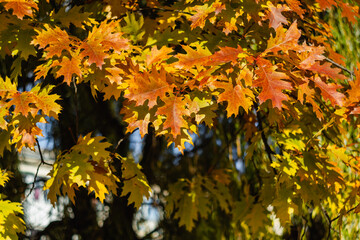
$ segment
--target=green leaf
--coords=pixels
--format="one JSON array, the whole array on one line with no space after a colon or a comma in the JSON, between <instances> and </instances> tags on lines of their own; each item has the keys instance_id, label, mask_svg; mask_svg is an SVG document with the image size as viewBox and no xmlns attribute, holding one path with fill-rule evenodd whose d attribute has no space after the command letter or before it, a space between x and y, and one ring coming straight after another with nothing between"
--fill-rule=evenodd
<instances>
[{"instance_id":1,"label":"green leaf","mask_svg":"<svg viewBox=\"0 0 360 240\"><path fill-rule=\"evenodd\" d=\"M143 16L140 16L139 19L136 19L136 15L133 13L127 13L127 15L123 18L126 23L126 25L120 29L128 36L128 38L133 42L137 42L141 40L145 33L146 32L142 29L144 25L144 20Z\"/></svg>"},{"instance_id":2,"label":"green leaf","mask_svg":"<svg viewBox=\"0 0 360 240\"><path fill-rule=\"evenodd\" d=\"M103 202L105 198L105 194L109 194L112 191L116 191L119 180L110 168L108 163L111 159L110 152L105 149L111 145L106 142L101 142L104 138L99 136L92 138L89 134L84 137L80 137L77 145L73 146L69 151L64 153L58 157L57 161L54 163L53 168L49 174L51 178L45 183L44 190L49 189L48 197L53 205L54 205L57 200L57 196L59 196L67 194L70 199L74 203L75 201L75 191L79 186L87 188L89 193L94 192L96 198Z\"/></svg>"},{"instance_id":3,"label":"green leaf","mask_svg":"<svg viewBox=\"0 0 360 240\"><path fill-rule=\"evenodd\" d=\"M131 159L121 158L122 166L122 175L124 186L122 190L121 196L125 196L130 193L128 200L128 204L134 203L134 207L138 209L142 205L144 195L148 199L150 196L151 189L147 181L145 175L141 171L141 165L137 164Z\"/></svg>"},{"instance_id":4,"label":"green leaf","mask_svg":"<svg viewBox=\"0 0 360 240\"><path fill-rule=\"evenodd\" d=\"M32 37L35 36L35 31L32 29L24 29L26 30L20 29L17 35L17 42L16 49L18 49L20 57L27 61L29 56L31 55L36 56L36 52L34 46L29 43L33 40Z\"/></svg>"},{"instance_id":5,"label":"green leaf","mask_svg":"<svg viewBox=\"0 0 360 240\"><path fill-rule=\"evenodd\" d=\"M77 27L81 28L83 23L88 21L91 20L89 17L92 13L87 12L83 12L83 6L75 6L69 10L68 11L66 7L61 8L57 13L51 15L55 22L61 22L62 25L68 27L69 27L71 22L73 24Z\"/></svg>"}]
</instances>

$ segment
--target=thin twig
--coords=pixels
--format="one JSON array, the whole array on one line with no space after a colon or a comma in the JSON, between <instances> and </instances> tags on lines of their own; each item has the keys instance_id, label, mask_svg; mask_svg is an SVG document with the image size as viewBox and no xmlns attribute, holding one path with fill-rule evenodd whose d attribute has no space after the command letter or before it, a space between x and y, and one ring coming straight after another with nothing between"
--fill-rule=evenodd
<instances>
[{"instance_id":1,"label":"thin twig","mask_svg":"<svg viewBox=\"0 0 360 240\"><path fill-rule=\"evenodd\" d=\"M117 144L112 152L114 155L121 144L126 138L130 136L131 133L127 132L129 133L125 134L125 136L120 139L117 143Z\"/></svg>"},{"instance_id":2,"label":"thin twig","mask_svg":"<svg viewBox=\"0 0 360 240\"><path fill-rule=\"evenodd\" d=\"M26 196L22 202L25 202L26 200L30 195L34 189L35 187L36 180L40 167L43 163L41 161L38 166L34 177L34 182L33 180L32 186L29 192Z\"/></svg>"},{"instance_id":3,"label":"thin twig","mask_svg":"<svg viewBox=\"0 0 360 240\"><path fill-rule=\"evenodd\" d=\"M74 86L74 90L75 94L74 98L75 110L76 119L75 119L76 135L76 139L78 138L79 134L79 125L78 108L78 99L77 95L78 91L77 86L75 81L75 77L73 77L72 80L72 82Z\"/></svg>"},{"instance_id":4,"label":"thin twig","mask_svg":"<svg viewBox=\"0 0 360 240\"><path fill-rule=\"evenodd\" d=\"M343 216L348 214L354 210L360 205L358 203L358 205L350 209L343 215L340 214L336 217L330 220L331 222L335 221L341 217L339 216Z\"/></svg>"},{"instance_id":5,"label":"thin twig","mask_svg":"<svg viewBox=\"0 0 360 240\"><path fill-rule=\"evenodd\" d=\"M158 8L146 7L143 7L136 9L137 11L152 10L157 10L167 12L174 12L186 14L193 16L195 14L192 14L192 13L181 10L173 9Z\"/></svg>"},{"instance_id":6,"label":"thin twig","mask_svg":"<svg viewBox=\"0 0 360 240\"><path fill-rule=\"evenodd\" d=\"M273 163L272 156L270 155L274 153L271 149L267 141L262 124L262 122L259 110L257 105L255 105L256 107L256 115L258 122L259 129L261 133L261 136L263 143L264 144L266 153L269 159L270 163ZM275 175L277 175L277 170L274 168L272 168L274 172Z\"/></svg>"},{"instance_id":7,"label":"thin twig","mask_svg":"<svg viewBox=\"0 0 360 240\"><path fill-rule=\"evenodd\" d=\"M339 64L332 60L328 58L325 58L325 60L331 63L337 67L349 73L351 77L351 79L352 81L354 76L355 76L354 72Z\"/></svg>"},{"instance_id":8,"label":"thin twig","mask_svg":"<svg viewBox=\"0 0 360 240\"><path fill-rule=\"evenodd\" d=\"M43 157L43 156L40 146L38 139L36 139L37 144L40 156L41 162L41 163L45 165L52 166L52 164L48 163L46 163Z\"/></svg>"},{"instance_id":9,"label":"thin twig","mask_svg":"<svg viewBox=\"0 0 360 240\"><path fill-rule=\"evenodd\" d=\"M44 158L43 157L40 145L38 139L36 139L37 144L40 156L40 163L39 163L36 171L34 176L34 180L32 184L32 188L31 186L29 193L27 194L22 202L22 203L26 201L26 200L30 195L35 188L35 183L37 182L37 178L39 171L40 168L42 164L52 166L52 164L45 162Z\"/></svg>"}]
</instances>

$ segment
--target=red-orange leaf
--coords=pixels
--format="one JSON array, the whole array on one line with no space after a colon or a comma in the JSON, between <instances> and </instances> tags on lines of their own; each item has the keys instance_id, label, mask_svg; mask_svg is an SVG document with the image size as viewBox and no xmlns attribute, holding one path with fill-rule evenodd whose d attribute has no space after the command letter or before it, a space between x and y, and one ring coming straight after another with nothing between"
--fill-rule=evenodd
<instances>
[{"instance_id":1,"label":"red-orange leaf","mask_svg":"<svg viewBox=\"0 0 360 240\"><path fill-rule=\"evenodd\" d=\"M13 10L13 14L17 16L18 18L23 19L24 16L27 16L32 17L33 15L32 8L38 10L38 7L36 3L32 0L0 0L0 2L4 2L5 4L4 6L6 10L12 9Z\"/></svg>"},{"instance_id":2,"label":"red-orange leaf","mask_svg":"<svg viewBox=\"0 0 360 240\"><path fill-rule=\"evenodd\" d=\"M163 124L163 129L165 130L169 128L170 128L170 133L172 134L175 139L177 137L176 136L181 134L181 128L188 128L188 124L187 121L182 117L185 116L189 116L190 112L187 108L189 101L187 98L179 97L173 95L163 100L165 103L165 105L161 107L157 110L157 114L164 115L166 116L166 120Z\"/></svg>"},{"instance_id":3,"label":"red-orange leaf","mask_svg":"<svg viewBox=\"0 0 360 240\"><path fill-rule=\"evenodd\" d=\"M282 11L288 11L291 9L285 5L281 5L279 4L276 6L275 6L270 2L269 1L267 7L268 5L269 12L267 16L267 17L270 21L270 27L274 28L275 30L283 24L287 24L287 19L282 15Z\"/></svg>"},{"instance_id":4,"label":"red-orange leaf","mask_svg":"<svg viewBox=\"0 0 360 240\"><path fill-rule=\"evenodd\" d=\"M340 9L342 10L342 17L346 17L351 23L355 24L357 21L356 17L358 17L359 19L360 16L358 12L359 11L359 7L357 6L350 6L350 4L349 3L341 2L341 1L337 3L340 5Z\"/></svg>"},{"instance_id":5,"label":"red-orange leaf","mask_svg":"<svg viewBox=\"0 0 360 240\"><path fill-rule=\"evenodd\" d=\"M347 77L342 74L340 74L341 70L342 69L336 68L331 68L332 63L327 62L321 65L320 64L317 60L317 62L311 66L304 69L314 71L324 75L328 76L333 79L338 79L343 80Z\"/></svg>"},{"instance_id":6,"label":"red-orange leaf","mask_svg":"<svg viewBox=\"0 0 360 240\"><path fill-rule=\"evenodd\" d=\"M305 10L300 6L301 4L299 0L286 0L286 1L292 11L293 10L295 12L303 19L303 15L305 12Z\"/></svg>"},{"instance_id":7,"label":"red-orange leaf","mask_svg":"<svg viewBox=\"0 0 360 240\"><path fill-rule=\"evenodd\" d=\"M236 63L238 60L238 55L241 53L245 53L245 52L239 45L238 48L227 47L223 47L218 51L209 57L209 61L204 64L209 65L216 65L228 62L231 62Z\"/></svg>"},{"instance_id":8,"label":"red-orange leaf","mask_svg":"<svg viewBox=\"0 0 360 240\"><path fill-rule=\"evenodd\" d=\"M343 100L345 97L345 95L337 91L337 89L343 88L341 86L329 83L326 83L322 81L319 77L316 77L314 80L316 86L320 88L322 95L326 100L330 100L334 107L335 106L337 105L342 106L343 104Z\"/></svg>"},{"instance_id":9,"label":"red-orange leaf","mask_svg":"<svg viewBox=\"0 0 360 240\"><path fill-rule=\"evenodd\" d=\"M270 63L272 62L261 58L256 61L258 68L255 72L258 77L257 79L253 81L253 85L257 87L261 87L262 90L259 96L260 103L262 103L269 99L272 101L272 106L281 109L282 107L282 101L289 99L281 90L289 90L293 89L290 83L283 80L289 78L285 73L274 71L278 68Z\"/></svg>"},{"instance_id":10,"label":"red-orange leaf","mask_svg":"<svg viewBox=\"0 0 360 240\"><path fill-rule=\"evenodd\" d=\"M323 55L325 48L321 46L316 47L312 46L303 46L305 51L301 53L300 54L299 56L302 61L300 64L300 67L304 69L311 68L311 66L315 64L317 62L315 61L320 61L326 58Z\"/></svg>"},{"instance_id":11,"label":"red-orange leaf","mask_svg":"<svg viewBox=\"0 0 360 240\"><path fill-rule=\"evenodd\" d=\"M166 71L162 68L159 73L154 67L151 73L147 72L142 73L140 72L136 74L129 84L129 86L126 92L125 97L131 100L135 101L137 106L144 104L147 99L149 108L154 107L157 103L158 97L163 98L165 97L166 92L172 92L171 85L167 81L167 76Z\"/></svg>"},{"instance_id":12,"label":"red-orange leaf","mask_svg":"<svg viewBox=\"0 0 360 240\"><path fill-rule=\"evenodd\" d=\"M83 49L79 56L82 59L89 57L88 61L90 65L94 63L95 63L97 67L102 68L102 66L104 63L104 59L107 58L108 58L108 54L105 52L110 49L108 49L101 47L100 42L101 41L86 41L88 42L83 42L80 46L81 49Z\"/></svg>"},{"instance_id":13,"label":"red-orange leaf","mask_svg":"<svg viewBox=\"0 0 360 240\"><path fill-rule=\"evenodd\" d=\"M315 0L319 3L321 10L324 10L332 7L333 6L337 6L337 2L336 4L335 0Z\"/></svg>"},{"instance_id":14,"label":"red-orange leaf","mask_svg":"<svg viewBox=\"0 0 360 240\"><path fill-rule=\"evenodd\" d=\"M351 87L351 89L347 91L348 95L349 95L348 100L349 104L355 103L360 101L360 63L357 63L357 68L354 73L355 73L355 79L354 81L350 81L349 83Z\"/></svg>"}]
</instances>

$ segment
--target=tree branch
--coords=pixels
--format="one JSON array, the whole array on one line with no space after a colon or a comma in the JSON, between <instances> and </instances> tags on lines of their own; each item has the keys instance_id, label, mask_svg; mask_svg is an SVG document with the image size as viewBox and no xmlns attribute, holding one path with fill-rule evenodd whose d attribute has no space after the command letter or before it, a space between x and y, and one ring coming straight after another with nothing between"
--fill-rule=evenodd
<instances>
[{"instance_id":1,"label":"tree branch","mask_svg":"<svg viewBox=\"0 0 360 240\"><path fill-rule=\"evenodd\" d=\"M332 60L328 58L325 58L325 60L331 63L337 67L349 73L351 77L351 79L352 81L354 76L355 76L354 72L339 64Z\"/></svg>"},{"instance_id":2,"label":"tree branch","mask_svg":"<svg viewBox=\"0 0 360 240\"><path fill-rule=\"evenodd\" d=\"M258 110L258 108L257 104L255 104L256 110L256 115L258 122L259 129L261 133L261 137L264 145L265 146L265 150L271 164L273 162L271 154L275 154L274 153L271 149L267 141L262 124L262 122L260 114ZM277 175L277 170L274 168L272 168L274 172L275 175Z\"/></svg>"},{"instance_id":3,"label":"tree branch","mask_svg":"<svg viewBox=\"0 0 360 240\"><path fill-rule=\"evenodd\" d=\"M348 214L357 208L360 204L358 204L358 205L350 209L344 214L342 215L340 214L336 217L330 220L331 222L335 221L341 217L339 216L343 216Z\"/></svg>"},{"instance_id":4,"label":"tree branch","mask_svg":"<svg viewBox=\"0 0 360 240\"><path fill-rule=\"evenodd\" d=\"M77 86L75 81L75 77L73 77L72 80L72 82L74 86L74 90L75 94L74 98L75 112L76 117L75 121L76 133L76 139L78 138L79 134L79 125L78 108L78 99L77 95L78 91Z\"/></svg>"},{"instance_id":5,"label":"tree branch","mask_svg":"<svg viewBox=\"0 0 360 240\"><path fill-rule=\"evenodd\" d=\"M39 172L40 166L44 164L45 165L52 166L52 164L48 163L46 163L43 157L42 153L38 139L36 139L37 144L40 156L40 160L41 160L39 164L38 165L37 169L34 176L34 180L32 184L32 188L31 186L29 193L27 194L22 202L22 203L26 201L26 199L30 196L32 192L35 188L35 184L37 181L37 177Z\"/></svg>"},{"instance_id":6,"label":"tree branch","mask_svg":"<svg viewBox=\"0 0 360 240\"><path fill-rule=\"evenodd\" d=\"M23 203L25 202L32 192L34 190L37 176L41 165L42 165L42 162L40 162L38 166L35 174L33 184L32 182L32 187L30 189L29 193L27 194L22 202Z\"/></svg>"}]
</instances>

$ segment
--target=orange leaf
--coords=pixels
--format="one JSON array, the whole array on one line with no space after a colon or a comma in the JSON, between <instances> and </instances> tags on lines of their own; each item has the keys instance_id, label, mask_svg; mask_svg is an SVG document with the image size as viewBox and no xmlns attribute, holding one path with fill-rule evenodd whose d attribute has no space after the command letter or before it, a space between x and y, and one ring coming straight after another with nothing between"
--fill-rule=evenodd
<instances>
[{"instance_id":1,"label":"orange leaf","mask_svg":"<svg viewBox=\"0 0 360 240\"><path fill-rule=\"evenodd\" d=\"M80 78L82 74L80 66L81 62L79 58L74 58L74 56L71 60L65 56L64 55L61 62L57 61L53 61L55 62L51 65L54 66L60 66L61 68L57 71L56 75L57 77L64 76L64 81L70 86L71 81L72 83L72 78L73 74L77 74Z\"/></svg>"},{"instance_id":2,"label":"orange leaf","mask_svg":"<svg viewBox=\"0 0 360 240\"><path fill-rule=\"evenodd\" d=\"M129 49L129 44L127 39L121 37L122 33L115 28L119 26L119 21L112 21L108 23L105 21L100 24L100 27L94 27L84 42L81 43L80 48L84 50L79 55L80 59L82 59L89 56L89 64L95 63L97 67L101 68L104 63L104 59L108 57L107 52L113 49L116 53L120 53L121 51Z\"/></svg>"},{"instance_id":3,"label":"orange leaf","mask_svg":"<svg viewBox=\"0 0 360 240\"><path fill-rule=\"evenodd\" d=\"M186 108L189 103L189 98L177 97L173 95L163 100L165 103L165 105L161 107L157 110L157 114L164 115L166 116L166 120L163 124L163 128L166 129L170 128L170 132L173 136L175 140L176 136L181 134L181 128L188 128L188 124L183 117L184 116L188 116L190 115L190 111Z\"/></svg>"},{"instance_id":4,"label":"orange leaf","mask_svg":"<svg viewBox=\"0 0 360 240\"><path fill-rule=\"evenodd\" d=\"M239 111L239 106L243 107L246 112L251 108L252 104L252 98L254 98L254 96L251 90L247 88L243 88L239 81L234 87L231 81L229 82L216 82L212 84L216 87L224 89L225 91L220 94L218 98L218 102L227 101L228 104L226 109L229 117L233 115L237 116Z\"/></svg>"},{"instance_id":5,"label":"orange leaf","mask_svg":"<svg viewBox=\"0 0 360 240\"><path fill-rule=\"evenodd\" d=\"M135 101L137 106L144 104L147 99L149 108L154 107L157 103L158 97L163 98L165 97L166 92L172 92L171 86L167 81L167 73L162 67L159 73L153 66L152 73L147 72L141 73L142 72L137 73L131 81L127 90L125 97L131 100Z\"/></svg>"},{"instance_id":6,"label":"orange leaf","mask_svg":"<svg viewBox=\"0 0 360 240\"><path fill-rule=\"evenodd\" d=\"M285 29L281 26L276 29L276 36L275 38L271 37L268 41L268 46L267 48L263 54L266 54L267 52L271 52L275 53L282 50L283 51L287 53L288 53L288 50L293 50L295 51L302 47L298 46L298 41L301 35L300 29L299 31L297 27L297 22L295 21L290 27L288 30Z\"/></svg>"},{"instance_id":7,"label":"orange leaf","mask_svg":"<svg viewBox=\"0 0 360 240\"><path fill-rule=\"evenodd\" d=\"M268 5L269 12L267 16L267 17L270 21L270 27L274 28L275 30L283 24L287 24L287 19L282 15L282 11L288 11L291 9L285 5L281 5L279 4L276 6L275 6L270 2L268 2L267 7Z\"/></svg>"},{"instance_id":8,"label":"orange leaf","mask_svg":"<svg viewBox=\"0 0 360 240\"><path fill-rule=\"evenodd\" d=\"M52 88L51 87L47 87L39 91L34 92L33 96L36 107L41 110L43 114L56 119L58 119L58 115L60 112L62 108L61 107L56 101L60 100L60 96L56 94L50 94L50 92Z\"/></svg>"},{"instance_id":9,"label":"orange leaf","mask_svg":"<svg viewBox=\"0 0 360 240\"><path fill-rule=\"evenodd\" d=\"M32 17L33 15L32 8L38 10L38 7L36 3L32 0L0 0L0 2L4 2L5 4L4 6L6 10L13 9L13 14L17 16L19 19L23 19L24 16L27 16Z\"/></svg>"},{"instance_id":10,"label":"orange leaf","mask_svg":"<svg viewBox=\"0 0 360 240\"><path fill-rule=\"evenodd\" d=\"M300 64L300 67L304 69L310 68L311 66L315 64L316 61L320 61L326 58L323 55L325 48L321 46L316 47L312 46L307 46L305 45L303 46L305 51L299 54L299 56L302 61Z\"/></svg>"},{"instance_id":11,"label":"orange leaf","mask_svg":"<svg viewBox=\"0 0 360 240\"><path fill-rule=\"evenodd\" d=\"M190 17L190 21L192 22L191 27L191 29L193 29L197 27L203 28L205 26L205 22L209 14L210 14L215 11L213 7L208 5L209 4L203 4L205 5L200 5L193 7L193 10L197 13Z\"/></svg>"},{"instance_id":12,"label":"orange leaf","mask_svg":"<svg viewBox=\"0 0 360 240\"><path fill-rule=\"evenodd\" d=\"M329 9L333 6L337 6L337 2L336 4L335 0L316 0L316 2L318 2L322 11L323 10Z\"/></svg>"},{"instance_id":13,"label":"orange leaf","mask_svg":"<svg viewBox=\"0 0 360 240\"><path fill-rule=\"evenodd\" d=\"M352 88L348 91L349 97L348 99L349 103L353 103L358 102L360 101L360 63L357 63L357 68L354 72L355 74L355 79L354 81L350 81L349 83L351 87Z\"/></svg>"},{"instance_id":14,"label":"orange leaf","mask_svg":"<svg viewBox=\"0 0 360 240\"><path fill-rule=\"evenodd\" d=\"M238 55L241 53L245 53L245 52L239 45L238 48L227 47L223 47L218 51L209 57L209 61L205 64L208 65L217 65L223 63L230 62L237 63L238 59Z\"/></svg>"},{"instance_id":15,"label":"orange leaf","mask_svg":"<svg viewBox=\"0 0 360 240\"><path fill-rule=\"evenodd\" d=\"M130 112L135 115L129 118L124 118L124 121L128 123L127 130L127 132L131 132L130 133L137 129L139 129L139 132L142 138L148 133L148 128L150 121L150 113L147 114L144 119L138 119L136 112Z\"/></svg>"},{"instance_id":16,"label":"orange leaf","mask_svg":"<svg viewBox=\"0 0 360 240\"><path fill-rule=\"evenodd\" d=\"M233 17L234 18L231 18L230 22L225 22L225 27L223 28L223 32L227 35L233 31L237 31L238 29L236 25L236 23L237 19Z\"/></svg>"},{"instance_id":17,"label":"orange leaf","mask_svg":"<svg viewBox=\"0 0 360 240\"><path fill-rule=\"evenodd\" d=\"M305 10L299 6L302 4L298 1L300 0L286 0L286 2L292 11L293 10L295 12L303 19L303 15L305 12Z\"/></svg>"},{"instance_id":18,"label":"orange leaf","mask_svg":"<svg viewBox=\"0 0 360 240\"><path fill-rule=\"evenodd\" d=\"M262 90L259 96L260 103L262 103L269 99L272 101L272 106L281 109L282 105L282 101L289 99L281 90L293 90L291 83L284 81L284 79L290 79L285 73L280 72L276 72L277 67L271 64L271 62L265 59L260 58L256 62L259 68L255 72L258 77L257 79L253 81L253 85L257 87L262 87Z\"/></svg>"},{"instance_id":19,"label":"orange leaf","mask_svg":"<svg viewBox=\"0 0 360 240\"><path fill-rule=\"evenodd\" d=\"M88 61L90 65L94 63L101 69L103 64L104 64L104 59L107 58L108 58L108 54L105 51L109 50L100 46L100 41L86 41L88 42L84 42L80 45L80 49L84 49L83 50L79 55L80 59L85 59L83 58L89 57Z\"/></svg>"},{"instance_id":20,"label":"orange leaf","mask_svg":"<svg viewBox=\"0 0 360 240\"><path fill-rule=\"evenodd\" d=\"M319 77L317 77L314 80L315 85L320 88L322 95L326 100L330 100L333 105L335 106L337 105L342 106L343 104L343 100L345 97L345 95L337 91L337 89L343 88L341 86L333 84L323 82Z\"/></svg>"},{"instance_id":21,"label":"orange leaf","mask_svg":"<svg viewBox=\"0 0 360 240\"><path fill-rule=\"evenodd\" d=\"M146 62L147 66L150 66L155 63L156 64L161 62L169 58L170 57L168 54L173 51L172 49L165 46L158 50L156 45L155 47L152 47L151 51L148 56L147 54Z\"/></svg>"},{"instance_id":22,"label":"orange leaf","mask_svg":"<svg viewBox=\"0 0 360 240\"><path fill-rule=\"evenodd\" d=\"M62 53L63 50L67 51L71 54L71 44L73 44L69 36L66 31L62 30L58 27L52 28L47 24L44 25L45 29L35 31L39 34L33 39L34 40L30 43L34 45L39 45L39 48L43 48L46 52L47 50L46 58L50 58L56 55L60 57Z\"/></svg>"},{"instance_id":23,"label":"orange leaf","mask_svg":"<svg viewBox=\"0 0 360 240\"><path fill-rule=\"evenodd\" d=\"M174 56L179 59L179 61L174 63L174 66L181 69L183 68L187 70L191 69L192 68L196 65L203 65L209 62L209 56L212 55L210 51L207 48L203 49L197 42L195 46L196 48L196 50L195 50L189 46L183 46L183 49L188 53L184 54L178 54Z\"/></svg>"},{"instance_id":24,"label":"orange leaf","mask_svg":"<svg viewBox=\"0 0 360 240\"><path fill-rule=\"evenodd\" d=\"M359 7L357 6L350 6L349 3L345 3L340 1L339 4L340 6L341 4L340 8L342 11L342 17L346 17L349 21L350 22L354 24L358 21L357 20L355 17L357 17L359 18L360 16L358 12L359 11Z\"/></svg>"},{"instance_id":25,"label":"orange leaf","mask_svg":"<svg viewBox=\"0 0 360 240\"><path fill-rule=\"evenodd\" d=\"M33 112L34 108L32 108L31 109L30 104L34 102L33 95L28 92L22 92L24 93L17 92L12 95L12 100L8 102L7 107L9 108L13 105L15 105L15 108L13 112L15 116L16 115L20 113L27 117L30 112ZM38 111L37 109L36 112Z\"/></svg>"},{"instance_id":26,"label":"orange leaf","mask_svg":"<svg viewBox=\"0 0 360 240\"><path fill-rule=\"evenodd\" d=\"M309 67L304 68L307 70L314 71L315 71L321 74L328 76L333 79L338 79L343 80L347 77L342 74L338 74L341 72L341 69L337 68L331 68L332 63L327 62L321 65L319 64L321 63L317 62L316 63Z\"/></svg>"}]
</instances>

